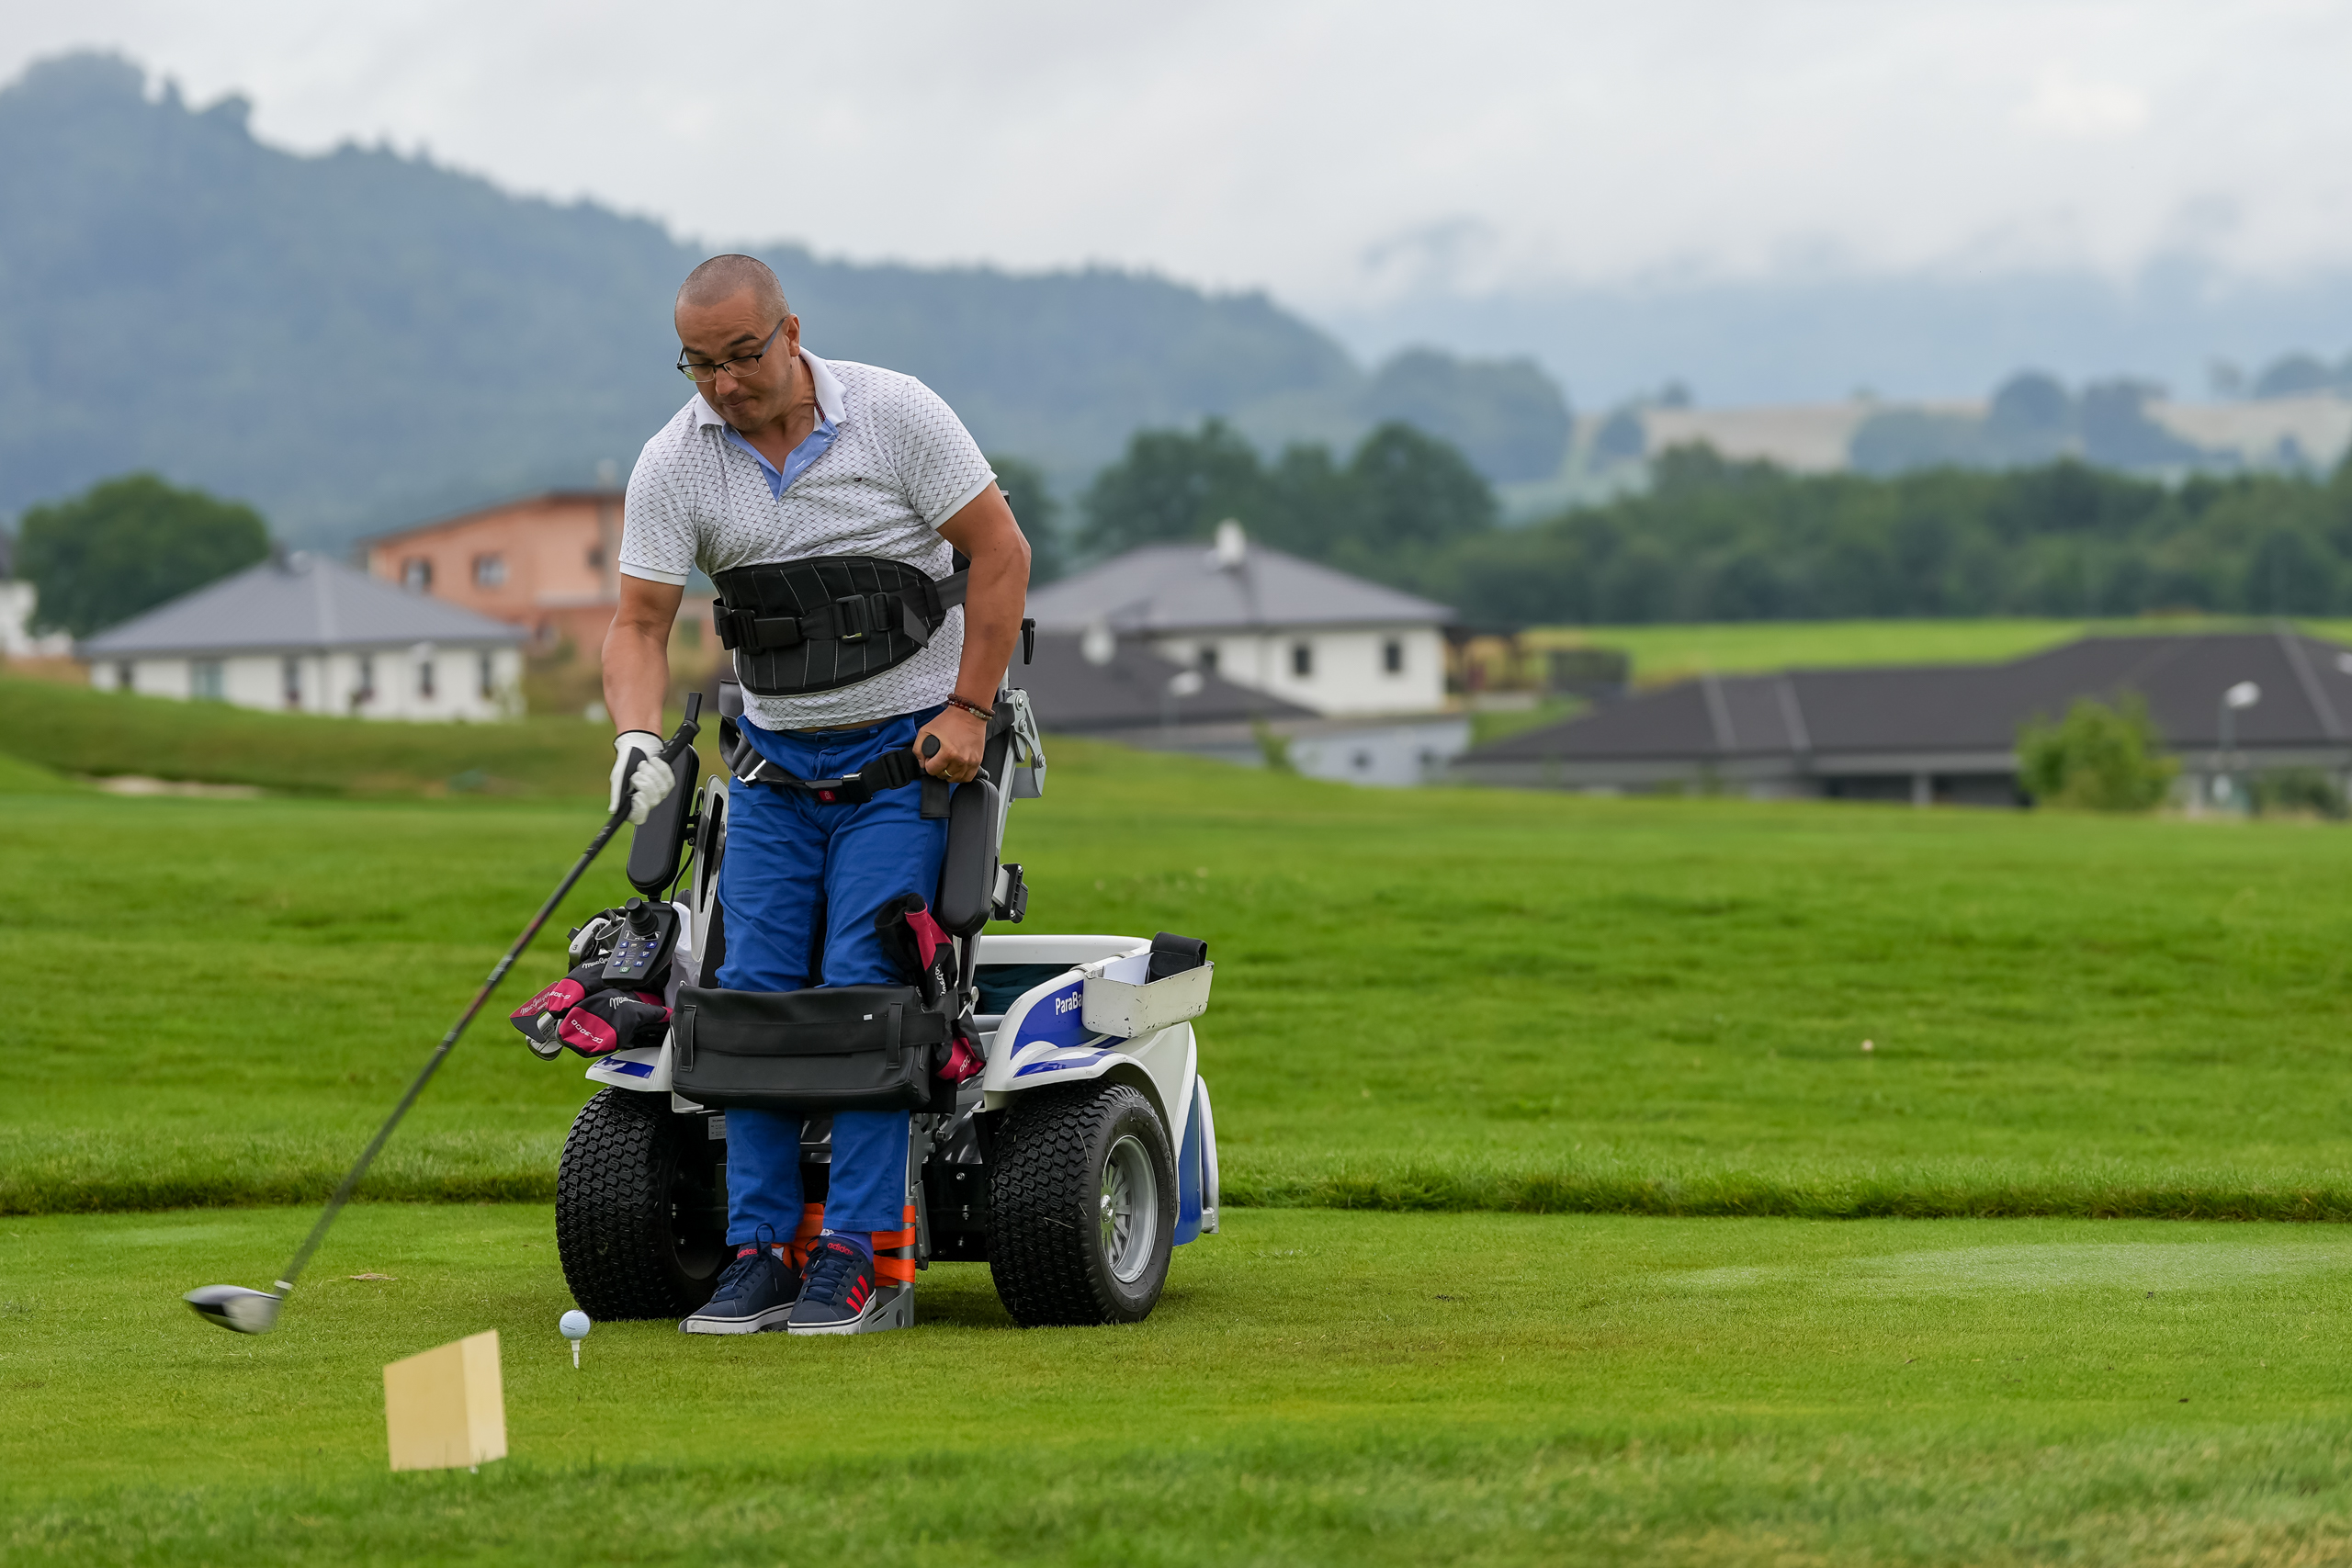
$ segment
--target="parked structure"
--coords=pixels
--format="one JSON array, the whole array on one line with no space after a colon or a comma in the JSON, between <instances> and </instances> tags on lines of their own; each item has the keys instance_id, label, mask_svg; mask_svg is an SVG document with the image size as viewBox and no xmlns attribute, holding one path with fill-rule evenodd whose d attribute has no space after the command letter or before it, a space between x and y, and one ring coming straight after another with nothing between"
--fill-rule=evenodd
<instances>
[{"instance_id":1,"label":"parked structure","mask_svg":"<svg viewBox=\"0 0 2352 1568\"><path fill-rule=\"evenodd\" d=\"M90 662L93 686L181 699L216 700L253 708L410 719L491 719L522 713L520 629L384 583L323 557L298 553L254 567L168 603L81 643L75 652Z\"/></svg>"},{"instance_id":2,"label":"parked structure","mask_svg":"<svg viewBox=\"0 0 2352 1568\"><path fill-rule=\"evenodd\" d=\"M380 580L526 630L534 646L548 649L567 639L593 659L597 654L619 600L617 559L622 528L623 491L603 489L547 491L363 540L368 572Z\"/></svg>"},{"instance_id":3,"label":"parked structure","mask_svg":"<svg viewBox=\"0 0 2352 1568\"><path fill-rule=\"evenodd\" d=\"M1166 660L1326 716L1430 713L1444 703L1443 627L1453 617L1451 608L1248 542L1238 524L1221 525L1216 545L1175 544L1143 547L1030 592L1029 612L1044 629L1074 634L1102 627L1121 640L1137 640Z\"/></svg>"},{"instance_id":4,"label":"parked structure","mask_svg":"<svg viewBox=\"0 0 2352 1568\"><path fill-rule=\"evenodd\" d=\"M2015 747L2019 727L2037 718L2056 719L2082 697L2111 703L2136 694L2166 746L2181 760L2184 799L2211 799L2215 779L2290 767L2324 769L2342 788L2352 774L2352 649L2281 628L2257 633L2094 637L2000 665L1800 670L1764 675L1701 677L1470 750L1455 766L1455 775L1476 783L1605 792L1677 790L1936 804L2023 805ZM2250 682L2256 690L2252 705L2225 705L2223 694Z\"/></svg>"}]
</instances>

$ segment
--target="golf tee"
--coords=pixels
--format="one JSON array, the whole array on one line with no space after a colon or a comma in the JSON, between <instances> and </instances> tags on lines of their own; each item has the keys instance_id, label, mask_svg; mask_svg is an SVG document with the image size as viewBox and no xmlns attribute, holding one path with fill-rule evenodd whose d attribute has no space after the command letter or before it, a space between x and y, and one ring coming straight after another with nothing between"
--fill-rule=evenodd
<instances>
[{"instance_id":1,"label":"golf tee","mask_svg":"<svg viewBox=\"0 0 2352 1568\"><path fill-rule=\"evenodd\" d=\"M576 1339L571 1341L571 1346L575 1370L579 1370L581 1346L580 1341Z\"/></svg>"}]
</instances>

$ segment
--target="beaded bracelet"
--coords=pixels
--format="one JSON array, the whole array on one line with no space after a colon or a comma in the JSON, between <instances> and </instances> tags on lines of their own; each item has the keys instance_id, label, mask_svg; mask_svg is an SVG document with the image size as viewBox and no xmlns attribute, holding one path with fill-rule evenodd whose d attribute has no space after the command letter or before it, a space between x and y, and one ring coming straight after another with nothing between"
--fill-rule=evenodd
<instances>
[{"instance_id":1,"label":"beaded bracelet","mask_svg":"<svg viewBox=\"0 0 2352 1568\"><path fill-rule=\"evenodd\" d=\"M967 701L952 693L945 700L946 705L962 710L986 722L991 721L994 716L991 710Z\"/></svg>"}]
</instances>

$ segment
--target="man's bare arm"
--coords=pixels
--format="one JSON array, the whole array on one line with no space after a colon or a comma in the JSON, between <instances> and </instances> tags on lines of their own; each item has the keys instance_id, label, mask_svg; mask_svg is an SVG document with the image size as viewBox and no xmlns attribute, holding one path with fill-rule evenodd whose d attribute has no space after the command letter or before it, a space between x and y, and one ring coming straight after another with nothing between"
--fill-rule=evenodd
<instances>
[{"instance_id":1,"label":"man's bare arm","mask_svg":"<svg viewBox=\"0 0 2352 1568\"><path fill-rule=\"evenodd\" d=\"M669 683L668 641L683 596L683 587L625 575L620 576L620 602L603 648L603 679L605 705L618 732L636 730L661 735L662 708Z\"/></svg>"},{"instance_id":2,"label":"man's bare arm","mask_svg":"<svg viewBox=\"0 0 2352 1568\"><path fill-rule=\"evenodd\" d=\"M1030 548L1001 491L992 483L939 528L940 534L970 560L963 647L956 694L984 707L989 706L1014 649L1024 608L1031 558ZM926 770L958 782L974 777L980 766L987 728L979 718L951 705L918 734L916 745L920 756L923 736L936 734L942 741L940 755L925 762Z\"/></svg>"}]
</instances>

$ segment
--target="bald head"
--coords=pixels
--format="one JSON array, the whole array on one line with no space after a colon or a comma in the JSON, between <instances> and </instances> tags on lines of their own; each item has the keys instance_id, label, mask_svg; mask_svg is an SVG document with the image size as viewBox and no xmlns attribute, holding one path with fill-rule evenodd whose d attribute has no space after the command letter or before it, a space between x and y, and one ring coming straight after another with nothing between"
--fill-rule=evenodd
<instances>
[{"instance_id":1,"label":"bald head","mask_svg":"<svg viewBox=\"0 0 2352 1568\"><path fill-rule=\"evenodd\" d=\"M751 294L758 314L772 321L789 315L789 307L779 279L766 265L752 256L730 254L712 257L695 268L682 285L675 302L679 310L717 307L741 295Z\"/></svg>"}]
</instances>

